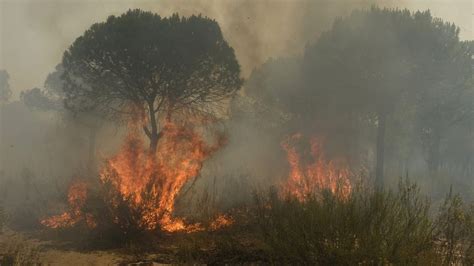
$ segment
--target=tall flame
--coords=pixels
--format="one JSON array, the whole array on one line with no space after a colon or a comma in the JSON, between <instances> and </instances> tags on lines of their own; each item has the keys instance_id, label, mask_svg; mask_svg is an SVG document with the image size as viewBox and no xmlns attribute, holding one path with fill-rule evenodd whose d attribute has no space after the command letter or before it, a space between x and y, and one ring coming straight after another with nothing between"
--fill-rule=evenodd
<instances>
[{"instance_id":1,"label":"tall flame","mask_svg":"<svg viewBox=\"0 0 474 266\"><path fill-rule=\"evenodd\" d=\"M322 142L318 139L314 137L310 139L310 161L304 159L296 147L296 144L301 142L303 138L302 134L298 133L286 138L281 144L282 148L287 152L287 159L290 166L290 172L287 180L282 187L282 192L286 195L291 195L297 198L298 200L303 201L310 195L318 191L329 189L333 193L345 197L349 196L351 189L351 184L349 179L350 173L349 168L344 160L326 160L322 147Z\"/></svg>"},{"instance_id":2,"label":"tall flame","mask_svg":"<svg viewBox=\"0 0 474 266\"><path fill-rule=\"evenodd\" d=\"M129 124L129 131L123 146L116 155L106 160L99 174L100 184L104 187L111 189L107 204L115 215L114 222L119 220L119 202L125 203L127 208L138 214L138 217L127 217L134 219L140 228L147 230L152 230L158 228L169 232L182 231L190 232L204 230L200 224L187 224L184 220L173 216L175 201L181 190L188 181L198 176L205 160L225 144L225 138L220 134L213 134L216 138L215 143L208 144L197 127L189 124L180 124L167 120L163 125L159 142L156 151L150 151L145 145L140 133L140 128L143 123L143 120ZM86 202L88 185L84 182L73 183L69 190L68 197L69 211L43 220L42 224L52 228L69 227L74 225L83 220L91 227L95 227L95 222L92 216L81 211ZM213 227L217 224L230 224L229 221L220 218Z\"/></svg>"},{"instance_id":3,"label":"tall flame","mask_svg":"<svg viewBox=\"0 0 474 266\"><path fill-rule=\"evenodd\" d=\"M168 120L163 126L162 135L155 153L147 151L137 129L131 130L124 145L119 153L108 160L100 173L100 178L103 183L109 182L130 205L129 207L140 211L142 215L139 222L140 226L147 229L154 229L158 227L167 231L194 231L199 230L199 225L185 225L184 220L173 217L175 199L187 181L198 176L205 160L219 148L223 145L223 137L219 138L215 144L209 145L193 127L179 125Z\"/></svg>"},{"instance_id":4,"label":"tall flame","mask_svg":"<svg viewBox=\"0 0 474 266\"><path fill-rule=\"evenodd\" d=\"M70 227L74 225L83 220L85 220L87 225L92 228L96 226L96 224L92 216L88 214L84 214L82 210L87 198L87 183L84 181L79 179L72 183L68 190L67 200L68 199L69 210L59 215L53 216L49 218L45 219L41 221L42 224L51 228L55 228Z\"/></svg>"}]
</instances>

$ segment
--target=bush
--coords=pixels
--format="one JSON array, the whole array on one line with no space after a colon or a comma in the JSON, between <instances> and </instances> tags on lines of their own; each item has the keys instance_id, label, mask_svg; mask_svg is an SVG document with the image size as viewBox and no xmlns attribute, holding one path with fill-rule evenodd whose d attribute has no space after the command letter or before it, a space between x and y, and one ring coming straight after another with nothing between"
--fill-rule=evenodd
<instances>
[{"instance_id":1,"label":"bush","mask_svg":"<svg viewBox=\"0 0 474 266\"><path fill-rule=\"evenodd\" d=\"M131 245L135 242L139 242L146 238L148 231L140 224L142 212L140 209L130 208L131 204L128 200L123 198L107 183L89 191L89 195L84 205L81 210L83 214L90 214L94 221L94 227L89 227L89 241L94 245L105 247L122 247Z\"/></svg>"},{"instance_id":2,"label":"bush","mask_svg":"<svg viewBox=\"0 0 474 266\"><path fill-rule=\"evenodd\" d=\"M433 240L435 225L429 215L429 201L420 195L419 189L415 185L401 181L397 191L371 191L361 186L356 187L347 198L338 197L327 191L316 193L303 202L290 197L282 199L274 190L266 197L257 197L259 207L258 218L264 241L270 248L272 258L279 261L285 261L289 263L325 265L366 264L431 264L439 261L439 257L435 251L435 244Z\"/></svg>"}]
</instances>

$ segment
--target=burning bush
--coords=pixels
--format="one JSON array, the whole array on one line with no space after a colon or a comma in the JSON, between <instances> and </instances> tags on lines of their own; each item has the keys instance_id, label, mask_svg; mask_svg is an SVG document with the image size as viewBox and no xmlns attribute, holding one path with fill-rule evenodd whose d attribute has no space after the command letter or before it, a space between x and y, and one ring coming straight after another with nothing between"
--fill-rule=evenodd
<instances>
[{"instance_id":1,"label":"burning bush","mask_svg":"<svg viewBox=\"0 0 474 266\"><path fill-rule=\"evenodd\" d=\"M198 176L204 161L221 147L226 139L218 132L212 132L214 143L209 144L205 139L197 126L172 122L168 120L165 124L156 151L152 151L145 148L144 142L139 133L139 123L131 125L126 141L118 154L106 160L100 172L99 179L91 182L79 181L74 183L70 186L68 196L69 210L62 214L42 220L42 224L52 228L72 227L81 222L90 228L102 232L115 234L120 238L126 239L147 231L161 231L174 232L178 231L191 232L205 229L201 224L188 224L184 219L173 216L175 201L184 185L189 181ZM219 227L221 223L228 224L230 219L223 219L220 215L217 220L210 223L211 229Z\"/></svg>"},{"instance_id":2,"label":"burning bush","mask_svg":"<svg viewBox=\"0 0 474 266\"><path fill-rule=\"evenodd\" d=\"M305 200L315 192L327 189L341 197L347 197L351 190L351 184L349 178L351 174L348 165L345 160L341 159L333 160L327 160L323 148L322 141L315 137L311 138L307 146L301 133L297 133L285 139L281 144L282 148L287 152L287 158L290 168L290 172L287 181L282 184L282 193L286 196L290 196L295 197L301 201ZM304 144L304 149L298 149L298 144ZM310 150L306 149L309 145Z\"/></svg>"},{"instance_id":3,"label":"burning bush","mask_svg":"<svg viewBox=\"0 0 474 266\"><path fill-rule=\"evenodd\" d=\"M102 170L100 178L103 183L107 182L118 192L117 196L123 198L129 203L129 207L141 213L138 223L140 227L150 230L158 228L171 232L176 231L196 230L195 226L185 226L184 220L173 218L174 204L176 198L186 182L197 176L201 170L203 162L223 144L223 139L219 139L214 145L207 144L194 128L186 126L180 126L174 123L168 122L163 129L163 135L158 145L156 153L146 152L141 140L133 132L128 136L127 141L119 154L107 161L105 166ZM111 205L115 205L118 199L113 199Z\"/></svg>"},{"instance_id":4,"label":"burning bush","mask_svg":"<svg viewBox=\"0 0 474 266\"><path fill-rule=\"evenodd\" d=\"M77 180L71 184L68 190L67 198L69 207L69 210L66 211L59 215L56 215L41 221L42 224L48 227L53 228L71 227L83 220L89 221L92 228L93 224L89 215L85 215L83 212L83 208L85 204L87 198L88 190L88 186L86 182L82 180ZM89 219L86 218L89 217Z\"/></svg>"}]
</instances>

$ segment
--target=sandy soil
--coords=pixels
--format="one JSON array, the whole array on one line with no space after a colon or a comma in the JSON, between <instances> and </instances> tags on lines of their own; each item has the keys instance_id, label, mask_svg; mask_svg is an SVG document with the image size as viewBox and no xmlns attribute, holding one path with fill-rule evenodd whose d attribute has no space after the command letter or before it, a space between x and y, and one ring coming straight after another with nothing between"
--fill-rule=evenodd
<instances>
[{"instance_id":1,"label":"sandy soil","mask_svg":"<svg viewBox=\"0 0 474 266\"><path fill-rule=\"evenodd\" d=\"M112 251L81 252L54 248L49 242L28 237L24 234L5 229L0 235L0 262L2 257L13 255L17 261L21 264L39 263L43 265L116 265L129 259L126 256L117 254Z\"/></svg>"}]
</instances>

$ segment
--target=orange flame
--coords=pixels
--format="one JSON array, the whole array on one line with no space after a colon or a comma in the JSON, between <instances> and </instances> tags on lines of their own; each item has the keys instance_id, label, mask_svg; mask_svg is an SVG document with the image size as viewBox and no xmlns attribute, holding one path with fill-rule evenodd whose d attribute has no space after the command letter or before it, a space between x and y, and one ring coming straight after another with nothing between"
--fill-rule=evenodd
<instances>
[{"instance_id":1,"label":"orange flame","mask_svg":"<svg viewBox=\"0 0 474 266\"><path fill-rule=\"evenodd\" d=\"M220 214L211 222L209 227L211 231L216 231L225 227L227 227L233 224L234 222L234 220L229 216L224 214Z\"/></svg>"},{"instance_id":2,"label":"orange flame","mask_svg":"<svg viewBox=\"0 0 474 266\"><path fill-rule=\"evenodd\" d=\"M107 161L100 174L100 178L103 183L109 182L130 205L132 209L140 210L141 215L139 223L143 228L151 230L158 227L169 232L182 231L192 232L202 230L199 224L186 225L184 220L173 217L175 199L187 181L198 176L205 160L222 146L224 140L221 136L215 144L209 145L193 127L181 125L168 121L163 125L162 135L155 153L148 152L136 129L131 130L122 149L118 154Z\"/></svg>"},{"instance_id":3,"label":"orange flame","mask_svg":"<svg viewBox=\"0 0 474 266\"><path fill-rule=\"evenodd\" d=\"M204 227L200 224L187 224L184 219L178 218L173 216L175 201L181 190L188 181L198 176L205 160L225 144L226 139L220 134L214 134L216 141L212 144L207 143L197 127L189 124L180 124L167 120L163 125L159 142L155 152L148 150L140 134L140 130L144 123L143 119L137 119L129 125L129 131L124 144L119 152L111 158L107 159L99 174L100 184L105 187L112 188L106 197L110 208L115 214L113 222L119 222L118 212L119 202L124 202L129 209L140 214L136 222L142 229L151 230L158 228L170 232L182 231L187 232L203 231ZM70 210L62 214L41 221L43 225L53 228L70 227L84 220L88 226L93 228L97 225L93 215L81 212L87 200L87 184L83 182L76 182L69 188L68 199ZM221 220L215 223L231 224L225 221Z\"/></svg>"},{"instance_id":4,"label":"orange flame","mask_svg":"<svg viewBox=\"0 0 474 266\"><path fill-rule=\"evenodd\" d=\"M69 210L59 215L53 216L49 218L45 219L41 221L42 224L51 228L61 228L74 226L74 225L83 220L85 220L87 225L92 228L96 226L95 221L91 215L87 214L83 214L81 210L85 203L87 198L87 183L82 180L77 180L68 188L68 200Z\"/></svg>"},{"instance_id":5,"label":"orange flame","mask_svg":"<svg viewBox=\"0 0 474 266\"><path fill-rule=\"evenodd\" d=\"M350 173L349 168L344 160L331 160L327 161L324 154L321 141L316 138L310 138L310 151L312 162L304 161L294 144L301 142L302 135L298 133L285 139L281 144L282 148L286 151L288 160L290 167L290 171L288 179L282 188L283 194L293 196L302 201L306 200L309 195L321 190L328 189L333 193L341 196L345 198L351 193L351 184L349 179Z\"/></svg>"}]
</instances>

